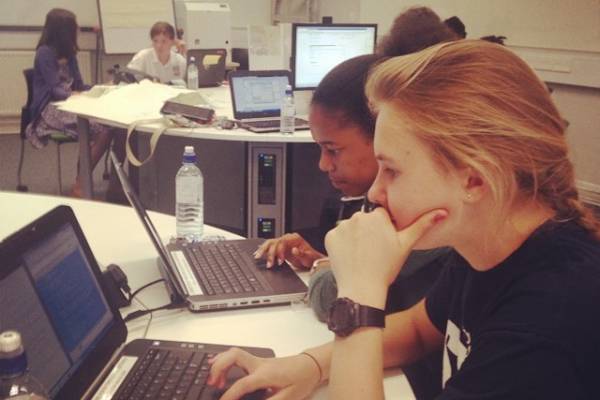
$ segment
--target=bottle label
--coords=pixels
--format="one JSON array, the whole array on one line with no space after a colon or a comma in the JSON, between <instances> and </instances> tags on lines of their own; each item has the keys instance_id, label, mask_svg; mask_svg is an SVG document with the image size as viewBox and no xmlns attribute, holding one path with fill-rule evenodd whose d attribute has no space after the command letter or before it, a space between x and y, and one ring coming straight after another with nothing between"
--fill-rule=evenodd
<instances>
[{"instance_id":1,"label":"bottle label","mask_svg":"<svg viewBox=\"0 0 600 400\"><path fill-rule=\"evenodd\" d=\"M176 199L177 203L186 203L188 204L193 203L197 203L199 200L199 187L196 182L196 178L192 178L191 181L185 178L180 178L181 180L179 187L177 189L177 197Z\"/></svg>"}]
</instances>

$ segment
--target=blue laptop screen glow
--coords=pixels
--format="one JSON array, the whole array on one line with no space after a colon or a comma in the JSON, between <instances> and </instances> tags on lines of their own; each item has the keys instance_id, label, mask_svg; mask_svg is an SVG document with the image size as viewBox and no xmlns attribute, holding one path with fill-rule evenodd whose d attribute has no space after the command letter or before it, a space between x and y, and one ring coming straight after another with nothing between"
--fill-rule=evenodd
<instances>
[{"instance_id":1,"label":"blue laptop screen glow","mask_svg":"<svg viewBox=\"0 0 600 400\"><path fill-rule=\"evenodd\" d=\"M73 228L69 225L65 225L41 243L36 243L23 255L18 267L0 282L0 330L15 329L21 333L28 357L29 367L33 375L38 378L49 391L51 396L55 395L81 363L86 355L113 323L112 313L86 258Z\"/></svg>"},{"instance_id":2,"label":"blue laptop screen glow","mask_svg":"<svg viewBox=\"0 0 600 400\"><path fill-rule=\"evenodd\" d=\"M234 77L232 81L234 98L236 111L242 113L260 113L271 112L278 113L281 108L281 103L284 96L286 87L289 83L287 76L241 76Z\"/></svg>"}]
</instances>

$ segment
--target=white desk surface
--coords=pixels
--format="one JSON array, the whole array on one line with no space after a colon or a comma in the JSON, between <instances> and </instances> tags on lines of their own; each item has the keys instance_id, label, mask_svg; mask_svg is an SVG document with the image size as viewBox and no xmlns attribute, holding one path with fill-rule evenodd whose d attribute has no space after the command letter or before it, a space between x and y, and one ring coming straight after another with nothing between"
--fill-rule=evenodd
<instances>
[{"instance_id":1,"label":"white desk surface","mask_svg":"<svg viewBox=\"0 0 600 400\"><path fill-rule=\"evenodd\" d=\"M99 98L90 98L83 95L72 97L63 102L58 103L61 109L79 116L95 120L103 124L116 127L125 128L134 120L159 118L161 116L159 110L166 99L186 90L143 81L144 85L125 87L117 89L121 93L111 92ZM309 143L313 141L309 130L296 131L293 135L283 135L278 132L260 134L251 132L240 128L225 130L201 125L194 128L180 128L168 129L165 134L178 136L217 140L259 142ZM217 117L222 116L233 119L233 113L229 88L226 84L220 87L199 89L200 93L209 101L215 110ZM159 125L150 123L138 126L135 131L150 133Z\"/></svg>"},{"instance_id":2,"label":"white desk surface","mask_svg":"<svg viewBox=\"0 0 600 400\"><path fill-rule=\"evenodd\" d=\"M154 314L146 337L165 340L178 340L273 348L277 356L287 356L331 340L333 335L314 316L312 310L303 304L289 306L278 306L258 309L234 310L206 313L192 313L186 310L161 311ZM111 263L118 263L128 275L130 287L134 290L144 284L160 277L156 264L157 255L134 211L129 207L84 200L0 191L0 240L57 205L66 204L71 206L100 265L105 266ZM386 397L390 399L415 399L406 379L399 369L388 370L384 382ZM169 302L163 285L155 285L139 293L139 299L148 307L155 307ZM150 217L164 241L173 234L175 225L174 217L150 211ZM146 316L128 323L129 332L128 341L142 336L150 317ZM232 239L236 236L212 227L206 227L206 233L210 235L220 234ZM313 399L327 399L326 385L314 393ZM139 305L124 310L122 314L127 314ZM301 274L302 278L307 279L306 274Z\"/></svg>"}]
</instances>

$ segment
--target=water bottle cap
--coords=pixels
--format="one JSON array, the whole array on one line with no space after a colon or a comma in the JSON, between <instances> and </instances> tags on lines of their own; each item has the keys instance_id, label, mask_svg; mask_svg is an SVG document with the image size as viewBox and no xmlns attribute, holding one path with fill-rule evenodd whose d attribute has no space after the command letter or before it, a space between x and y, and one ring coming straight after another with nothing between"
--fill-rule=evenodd
<instances>
[{"instance_id":1,"label":"water bottle cap","mask_svg":"<svg viewBox=\"0 0 600 400\"><path fill-rule=\"evenodd\" d=\"M23 351L22 344L21 336L18 332L14 331L6 331L0 334L0 353L7 353L16 352L20 353Z\"/></svg>"},{"instance_id":2,"label":"water bottle cap","mask_svg":"<svg viewBox=\"0 0 600 400\"><path fill-rule=\"evenodd\" d=\"M194 147L192 146L185 146L184 149L184 154L195 154Z\"/></svg>"},{"instance_id":3,"label":"water bottle cap","mask_svg":"<svg viewBox=\"0 0 600 400\"><path fill-rule=\"evenodd\" d=\"M183 156L183 162L186 163L195 163L197 159L196 160L196 155L193 146L185 146Z\"/></svg>"}]
</instances>

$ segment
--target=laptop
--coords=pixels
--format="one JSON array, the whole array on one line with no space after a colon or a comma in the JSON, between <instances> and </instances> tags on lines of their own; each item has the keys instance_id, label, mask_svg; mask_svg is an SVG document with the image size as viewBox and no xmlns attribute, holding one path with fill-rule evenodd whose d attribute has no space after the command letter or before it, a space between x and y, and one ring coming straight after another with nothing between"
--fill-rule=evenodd
<instances>
[{"instance_id":1,"label":"laptop","mask_svg":"<svg viewBox=\"0 0 600 400\"><path fill-rule=\"evenodd\" d=\"M226 62L227 50L223 48L217 48L215 49L191 49L187 51L187 57L188 65L191 57L195 58L198 69L198 87L207 87L220 86L225 79L226 71Z\"/></svg>"},{"instance_id":2,"label":"laptop","mask_svg":"<svg viewBox=\"0 0 600 400\"><path fill-rule=\"evenodd\" d=\"M307 286L287 264L275 268L267 269L264 260L255 260L253 254L264 239L254 239L190 242L173 240L165 247L115 154L111 151L110 156L127 198L136 212L159 255L159 268L166 281L173 301L183 301L191 311L209 311L233 308L244 308L285 304L302 300L307 293Z\"/></svg>"},{"instance_id":3,"label":"laptop","mask_svg":"<svg viewBox=\"0 0 600 400\"><path fill-rule=\"evenodd\" d=\"M29 369L48 391L52 399L93 399L174 398L211 400L218 397L221 391L205 385L209 369L207 362L210 355L227 349L231 346L145 339L137 339L125 345L128 330L116 306L110 303L99 267L73 212L68 206L59 206L0 242L0 331L17 330L21 335L27 354ZM250 348L250 352L268 357L275 355L270 349ZM251 398L262 398L266 393L255 392ZM237 379L244 374L240 369L235 372Z\"/></svg>"},{"instance_id":4,"label":"laptop","mask_svg":"<svg viewBox=\"0 0 600 400\"><path fill-rule=\"evenodd\" d=\"M270 70L266 71L232 71L228 77L234 114L234 118L240 122L241 127L257 133L276 132L280 131L280 124L281 106L287 85L290 84L290 72L286 70ZM295 118L295 130L305 130L310 129L308 121L300 118Z\"/></svg>"}]
</instances>

